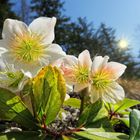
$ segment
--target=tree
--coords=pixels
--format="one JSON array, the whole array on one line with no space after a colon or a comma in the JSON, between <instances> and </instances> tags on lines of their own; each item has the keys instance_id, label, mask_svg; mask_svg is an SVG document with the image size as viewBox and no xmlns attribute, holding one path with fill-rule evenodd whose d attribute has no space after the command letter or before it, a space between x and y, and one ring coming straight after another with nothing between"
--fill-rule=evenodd
<instances>
[{"instance_id":1,"label":"tree","mask_svg":"<svg viewBox=\"0 0 140 140\"><path fill-rule=\"evenodd\" d=\"M111 61L114 61L122 63L126 65L127 65L127 67L125 75L126 78L132 78L140 77L139 72L136 72L137 70L138 63L134 60L131 54L131 50L127 49L123 49L123 50L118 47L118 41L115 36L115 30L109 27L102 23L98 29L94 29L93 27L94 27L92 23L87 23L86 19L79 18L77 24L73 24L73 26L71 26L71 33L73 33L69 35L69 39L67 39L71 41L71 43L66 41L65 45L67 48L67 53L72 54L78 56L79 53L84 50L87 49L89 50L92 58L97 55L99 55L103 56L107 55L109 56Z\"/></svg>"},{"instance_id":2,"label":"tree","mask_svg":"<svg viewBox=\"0 0 140 140\"><path fill-rule=\"evenodd\" d=\"M57 17L58 21L56 27L55 33L56 35L55 42L56 42L62 46L67 53L68 54L72 54L76 56L81 52L87 48L90 52L92 58L97 55L102 55L102 56L106 55L110 56L110 59L114 61L120 62L126 64L128 67L126 72L126 76L128 77L132 77L132 75L134 76L133 70L134 72L136 69L137 63L133 60L132 55L131 55L129 50L120 50L118 47L118 41L116 38L115 34L115 30L111 28L106 26L105 24L101 24L99 28L97 29L92 28L94 27L92 23L88 23L86 19L87 18L80 18L75 22L71 22L70 18L63 15L62 12L64 10L63 7L64 2L63 2L59 0L32 0L31 3L31 10L33 13L33 18L40 16L46 16L50 17L54 16Z\"/></svg>"},{"instance_id":3,"label":"tree","mask_svg":"<svg viewBox=\"0 0 140 140\"><path fill-rule=\"evenodd\" d=\"M26 23L29 23L29 15L30 11L28 10L30 10L29 6L27 2L27 0L21 0L21 7L20 11L22 11L18 13L20 13L19 16L22 21Z\"/></svg>"},{"instance_id":4,"label":"tree","mask_svg":"<svg viewBox=\"0 0 140 140\"><path fill-rule=\"evenodd\" d=\"M1 34L3 26L3 23L6 18L17 18L16 14L11 10L11 9L14 4L12 3L8 0L0 0L0 16L1 14L0 19L0 34Z\"/></svg>"}]
</instances>

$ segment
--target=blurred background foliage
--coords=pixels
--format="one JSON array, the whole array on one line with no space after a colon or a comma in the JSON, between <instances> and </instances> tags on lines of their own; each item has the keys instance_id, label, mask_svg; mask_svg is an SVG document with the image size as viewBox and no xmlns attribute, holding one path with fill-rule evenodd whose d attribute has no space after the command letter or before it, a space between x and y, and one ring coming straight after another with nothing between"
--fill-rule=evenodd
<instances>
[{"instance_id":1,"label":"blurred background foliage","mask_svg":"<svg viewBox=\"0 0 140 140\"><path fill-rule=\"evenodd\" d=\"M115 29L109 27L103 23L102 22L98 28L94 28L94 24L93 23L89 23L86 18L83 18L79 17L76 22L73 22L70 17L63 14L64 8L64 2L66 1L58 0L30 0L30 2L27 0L19 0L19 5L18 10L12 7L16 4L14 3L13 3L9 0L0 0L0 32L2 31L3 23L6 18L15 18L23 21L28 24L34 19L37 17L42 16L46 16L51 17L53 16L57 18L57 23L55 31L55 42L56 42L61 45L61 46L68 54L72 54L76 56L85 49L89 50L92 58L96 55L103 55L101 56L107 55L109 56L111 60L115 61L120 62L127 65L127 69L124 75L124 78L128 80L129 79L133 80L138 79L140 78L140 62L133 58L130 48L120 49L118 46L119 39L118 41L115 35ZM137 58L140 57L139 55Z\"/></svg>"}]
</instances>

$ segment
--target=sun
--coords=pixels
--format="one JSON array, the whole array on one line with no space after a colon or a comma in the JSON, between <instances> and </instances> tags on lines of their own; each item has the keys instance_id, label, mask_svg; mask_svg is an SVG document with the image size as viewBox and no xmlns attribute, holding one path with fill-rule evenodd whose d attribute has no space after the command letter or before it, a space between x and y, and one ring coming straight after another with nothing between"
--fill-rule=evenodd
<instances>
[{"instance_id":1,"label":"sun","mask_svg":"<svg viewBox=\"0 0 140 140\"><path fill-rule=\"evenodd\" d=\"M125 39L120 39L118 43L119 48L124 49L128 47L128 41Z\"/></svg>"}]
</instances>

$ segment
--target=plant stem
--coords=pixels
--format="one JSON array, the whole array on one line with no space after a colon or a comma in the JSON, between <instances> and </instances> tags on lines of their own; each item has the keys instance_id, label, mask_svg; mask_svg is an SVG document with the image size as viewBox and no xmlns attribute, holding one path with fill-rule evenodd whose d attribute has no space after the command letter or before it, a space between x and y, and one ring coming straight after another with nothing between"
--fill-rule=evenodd
<instances>
[{"instance_id":1,"label":"plant stem","mask_svg":"<svg viewBox=\"0 0 140 140\"><path fill-rule=\"evenodd\" d=\"M82 114L84 107L86 97L85 99L86 95L87 97L88 92L88 88L86 88L82 90L80 94L81 95L81 99L80 112L80 116Z\"/></svg>"}]
</instances>

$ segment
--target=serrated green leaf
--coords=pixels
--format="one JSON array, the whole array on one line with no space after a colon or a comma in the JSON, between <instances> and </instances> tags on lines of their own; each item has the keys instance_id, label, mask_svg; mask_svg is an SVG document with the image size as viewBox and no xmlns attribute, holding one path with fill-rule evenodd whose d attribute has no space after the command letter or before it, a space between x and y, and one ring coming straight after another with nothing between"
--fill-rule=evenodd
<instances>
[{"instance_id":1,"label":"serrated green leaf","mask_svg":"<svg viewBox=\"0 0 140 140\"><path fill-rule=\"evenodd\" d=\"M12 92L2 88L0 88L0 118L4 120L13 121L29 129L38 129L37 125L35 124L37 123L35 119L34 119L32 115L25 105L21 100L20 97L17 96L13 93Z\"/></svg>"},{"instance_id":2,"label":"serrated green leaf","mask_svg":"<svg viewBox=\"0 0 140 140\"><path fill-rule=\"evenodd\" d=\"M28 131L30 132L26 131L21 131L23 132L10 132L5 134L1 133L0 136L0 140L45 140L45 135L41 134L37 133L39 132Z\"/></svg>"},{"instance_id":3,"label":"serrated green leaf","mask_svg":"<svg viewBox=\"0 0 140 140\"><path fill-rule=\"evenodd\" d=\"M75 132L75 134L86 139L95 140L128 140L128 136L122 133L108 132L99 132L91 131L92 130L88 131Z\"/></svg>"},{"instance_id":4,"label":"serrated green leaf","mask_svg":"<svg viewBox=\"0 0 140 140\"><path fill-rule=\"evenodd\" d=\"M59 70L56 67L48 66L41 70L40 73L34 78L33 87L33 92L35 103L36 112L37 112L41 120L43 115L47 116L46 117L46 124L48 124L52 122L56 117L64 101L66 93L66 88L65 81Z\"/></svg>"},{"instance_id":5,"label":"serrated green leaf","mask_svg":"<svg viewBox=\"0 0 140 140\"><path fill-rule=\"evenodd\" d=\"M70 106L74 108L80 108L81 101L79 99L75 98L69 98L69 99L65 101L63 105L66 106Z\"/></svg>"},{"instance_id":6,"label":"serrated green leaf","mask_svg":"<svg viewBox=\"0 0 140 140\"><path fill-rule=\"evenodd\" d=\"M130 113L130 136L129 140L139 140L140 138L140 111L135 109L131 111L133 112Z\"/></svg>"}]
</instances>

